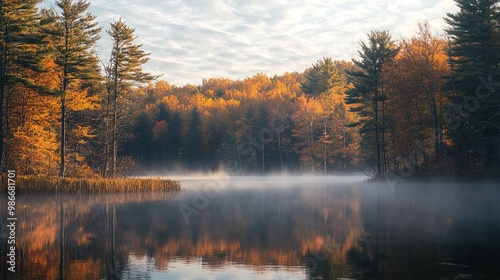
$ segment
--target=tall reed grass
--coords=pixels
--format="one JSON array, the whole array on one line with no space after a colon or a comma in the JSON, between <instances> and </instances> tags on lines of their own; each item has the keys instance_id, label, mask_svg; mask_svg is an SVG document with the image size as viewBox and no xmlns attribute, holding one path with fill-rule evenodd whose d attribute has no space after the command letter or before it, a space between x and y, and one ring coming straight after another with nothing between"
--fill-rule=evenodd
<instances>
[{"instance_id":1,"label":"tall reed grass","mask_svg":"<svg viewBox=\"0 0 500 280\"><path fill-rule=\"evenodd\" d=\"M179 191L181 187L180 182L168 179L154 178L64 178L54 177L32 176L16 176L16 192L29 192L38 193L49 192L72 193L102 193L125 192L140 192L163 191ZM6 177L2 177L1 181L2 183L0 188L4 191L7 189Z\"/></svg>"}]
</instances>

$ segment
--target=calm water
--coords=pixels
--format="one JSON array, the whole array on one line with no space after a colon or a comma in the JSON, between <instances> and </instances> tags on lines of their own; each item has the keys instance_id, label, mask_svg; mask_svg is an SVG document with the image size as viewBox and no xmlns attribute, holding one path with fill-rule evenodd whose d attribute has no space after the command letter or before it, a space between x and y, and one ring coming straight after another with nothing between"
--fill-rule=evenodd
<instances>
[{"instance_id":1,"label":"calm water","mask_svg":"<svg viewBox=\"0 0 500 280\"><path fill-rule=\"evenodd\" d=\"M345 177L248 177L232 178L207 176L196 178L189 177L181 178L184 190L176 194L55 195L18 195L17 265L15 274L6 271L6 194L0 198L2 238L1 243L1 279L300 279L500 279L500 184L462 184L456 183L391 185L358 182L361 178Z\"/></svg>"}]
</instances>

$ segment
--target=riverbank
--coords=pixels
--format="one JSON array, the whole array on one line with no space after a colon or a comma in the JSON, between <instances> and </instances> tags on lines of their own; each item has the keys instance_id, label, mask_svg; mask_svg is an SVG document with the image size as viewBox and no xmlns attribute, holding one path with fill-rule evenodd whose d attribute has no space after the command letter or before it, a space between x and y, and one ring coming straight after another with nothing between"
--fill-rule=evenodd
<instances>
[{"instance_id":1,"label":"riverbank","mask_svg":"<svg viewBox=\"0 0 500 280\"><path fill-rule=\"evenodd\" d=\"M16 176L14 179L16 192L46 193L50 192L67 193L108 193L131 192L173 191L179 191L181 188L180 182L175 180L155 178L64 178L54 177L32 176ZM1 177L1 184L0 189L5 192L9 184L6 177Z\"/></svg>"}]
</instances>

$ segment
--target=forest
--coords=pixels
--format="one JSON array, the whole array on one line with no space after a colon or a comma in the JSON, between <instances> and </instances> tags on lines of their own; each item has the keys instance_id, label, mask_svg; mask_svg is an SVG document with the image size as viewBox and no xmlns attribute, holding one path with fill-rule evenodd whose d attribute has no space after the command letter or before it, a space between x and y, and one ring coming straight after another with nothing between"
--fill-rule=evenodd
<instances>
[{"instance_id":1,"label":"forest","mask_svg":"<svg viewBox=\"0 0 500 280\"><path fill-rule=\"evenodd\" d=\"M335 173L364 172L374 176L454 176L475 177L500 175L500 71L500 19L499 0L454 0L460 11L444 15L447 26L441 35L433 33L427 22L414 23L418 31L410 38L393 37L389 31L367 30L367 38L351 48L358 49L359 57L349 61L339 61L329 57L311 58L311 66L302 72L289 72L270 77L260 72L239 81L217 77L202 80L201 85L174 85L143 70L150 54L143 50L134 28L121 19L111 23L105 31L99 27L96 16L87 11L91 3L86 0L55 0L55 9L38 8L41 0L0 0L0 170L16 169L17 174L68 177L117 177L135 175L154 175L185 171L207 171L224 170L232 174L266 174L274 172ZM94 49L102 34L111 38L112 46L109 60L103 62Z\"/></svg>"}]
</instances>

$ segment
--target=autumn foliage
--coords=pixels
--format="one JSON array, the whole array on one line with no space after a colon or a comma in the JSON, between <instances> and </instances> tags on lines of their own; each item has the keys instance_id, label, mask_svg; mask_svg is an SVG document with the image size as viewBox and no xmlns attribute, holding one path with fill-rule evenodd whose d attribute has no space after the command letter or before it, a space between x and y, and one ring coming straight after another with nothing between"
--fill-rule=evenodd
<instances>
[{"instance_id":1,"label":"autumn foliage","mask_svg":"<svg viewBox=\"0 0 500 280\"><path fill-rule=\"evenodd\" d=\"M16 169L19 174L69 177L113 177L133 174L165 174L165 172L221 169L232 173L302 172L332 173L333 172L368 171L380 176L399 169L409 174L495 174L498 166L498 95L479 102L477 112L464 112L478 85L471 77L485 69L484 77L493 85L490 68L482 68L467 59L467 51L470 48L470 58L475 56L464 35L452 28L461 22L461 14L450 15L449 41L432 33L427 23L420 23L418 34L410 38L392 38L388 32L373 31L366 42L361 42L360 60L336 61L326 56L302 71L271 76L261 73L237 81L225 78L205 78L201 84L176 86L142 71L141 65L149 60L132 31L122 19L110 25L108 32L116 44L108 64L104 63L100 72L97 54L91 47L99 39L96 16L87 13L90 2L62 0L55 3L63 12L37 8L38 1L8 1L0 7L0 50L2 63L0 94L0 169ZM64 21L70 10L78 17L82 30ZM376 37L386 43L386 57L376 49L381 46ZM485 24L496 24L485 18ZM373 61L372 69L365 63Z\"/></svg>"}]
</instances>

